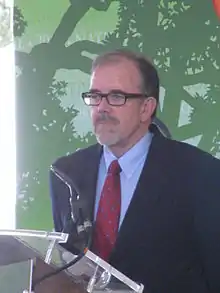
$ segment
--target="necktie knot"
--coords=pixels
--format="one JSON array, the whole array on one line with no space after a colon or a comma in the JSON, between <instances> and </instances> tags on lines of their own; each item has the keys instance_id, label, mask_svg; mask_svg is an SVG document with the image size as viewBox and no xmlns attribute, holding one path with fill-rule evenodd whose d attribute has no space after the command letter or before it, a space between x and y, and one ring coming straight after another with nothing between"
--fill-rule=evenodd
<instances>
[{"instance_id":1,"label":"necktie knot","mask_svg":"<svg viewBox=\"0 0 220 293\"><path fill-rule=\"evenodd\" d=\"M116 175L120 173L121 172L121 168L118 162L118 160L113 160L108 169L108 174Z\"/></svg>"}]
</instances>

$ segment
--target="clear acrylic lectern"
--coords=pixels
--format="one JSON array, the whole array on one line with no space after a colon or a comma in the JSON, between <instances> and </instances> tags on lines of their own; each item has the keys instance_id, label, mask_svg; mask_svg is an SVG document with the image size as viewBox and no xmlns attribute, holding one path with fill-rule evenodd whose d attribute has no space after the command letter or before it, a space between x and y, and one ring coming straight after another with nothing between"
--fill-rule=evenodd
<instances>
[{"instance_id":1,"label":"clear acrylic lectern","mask_svg":"<svg viewBox=\"0 0 220 293\"><path fill-rule=\"evenodd\" d=\"M144 285L135 283L130 279L94 254L88 250L85 253L74 265L57 273L57 271L62 269L77 257L63 248L61 244L67 242L68 238L68 234L62 233L41 231L25 230L0 230L0 293L29 293L33 292L38 293L60 292L65 293L79 293L84 292L93 293L100 293L104 292L113 293L136 293L142 293ZM51 272L54 275L42 281L42 277Z\"/></svg>"}]
</instances>

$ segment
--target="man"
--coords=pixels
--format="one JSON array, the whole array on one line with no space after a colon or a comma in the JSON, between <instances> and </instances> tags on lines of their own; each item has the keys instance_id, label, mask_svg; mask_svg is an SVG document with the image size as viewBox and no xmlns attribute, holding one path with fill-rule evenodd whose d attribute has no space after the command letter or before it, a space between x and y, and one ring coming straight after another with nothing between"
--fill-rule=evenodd
<instances>
[{"instance_id":1,"label":"man","mask_svg":"<svg viewBox=\"0 0 220 293\"><path fill-rule=\"evenodd\" d=\"M80 196L88 202L91 220L95 223L91 249L133 280L144 284L146 292L163 293L216 293L220 291L220 162L210 155L192 146L172 140L151 131L151 123L155 116L159 98L159 79L156 70L150 62L143 57L126 50L117 50L98 57L93 63L90 90L81 96L90 108L92 121L98 144L89 147L57 160L54 165L72 180ZM67 190L59 179L52 175L51 180L51 194L55 227L57 231L63 230L65 225L63 214L68 210Z\"/></svg>"}]
</instances>

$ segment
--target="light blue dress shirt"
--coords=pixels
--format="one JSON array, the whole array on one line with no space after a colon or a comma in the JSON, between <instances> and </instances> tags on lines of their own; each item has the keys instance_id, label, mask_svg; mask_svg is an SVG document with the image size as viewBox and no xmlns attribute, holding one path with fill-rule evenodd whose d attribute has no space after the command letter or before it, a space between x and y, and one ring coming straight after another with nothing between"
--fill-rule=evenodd
<instances>
[{"instance_id":1,"label":"light blue dress shirt","mask_svg":"<svg viewBox=\"0 0 220 293\"><path fill-rule=\"evenodd\" d=\"M132 198L138 181L144 165L152 138L152 133L148 132L145 136L141 138L136 145L134 145L131 149L118 159L118 161L122 170L120 174L121 186L121 210L119 226L120 227L130 203ZM96 217L101 193L107 173L108 168L113 160L117 159L108 148L109 147L103 146L103 154L101 158L100 162L96 192L95 209L95 219Z\"/></svg>"}]
</instances>

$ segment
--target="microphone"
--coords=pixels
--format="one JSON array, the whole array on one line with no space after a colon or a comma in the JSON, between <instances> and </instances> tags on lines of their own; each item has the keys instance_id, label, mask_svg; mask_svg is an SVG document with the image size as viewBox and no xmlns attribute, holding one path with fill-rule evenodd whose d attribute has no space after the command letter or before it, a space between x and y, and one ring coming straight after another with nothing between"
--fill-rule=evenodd
<instances>
[{"instance_id":1,"label":"microphone","mask_svg":"<svg viewBox=\"0 0 220 293\"><path fill-rule=\"evenodd\" d=\"M91 234L92 224L90 220L89 221L88 205L86 200L82 200L76 187L71 179L54 165L50 165L50 169L55 176L60 180L68 187L70 195L69 202L70 203L72 224L74 224L74 227L69 234L68 241L70 246L66 243L60 245L64 246L68 250L70 250L73 254L77 253L72 251L73 245L78 251L76 257L68 263L61 267L40 277L37 279L32 281L32 292L34 292L34 288L39 284L45 280L69 268L75 264L83 258L87 251L91 241ZM65 218L63 230L64 228L65 230L68 223L68 214Z\"/></svg>"},{"instance_id":2,"label":"microphone","mask_svg":"<svg viewBox=\"0 0 220 293\"><path fill-rule=\"evenodd\" d=\"M56 177L60 180L68 187L70 195L69 201L71 210L71 216L72 220L75 225L77 232L78 236L81 236L86 233L83 238L87 238L87 242L88 240L91 232L92 226L92 224L89 218L88 206L88 202L84 199L81 199L79 192L76 187L71 178L70 178L55 166L51 164L50 170L54 173Z\"/></svg>"},{"instance_id":3,"label":"microphone","mask_svg":"<svg viewBox=\"0 0 220 293\"><path fill-rule=\"evenodd\" d=\"M62 181L67 187L69 190L70 195L69 202L71 209L71 217L74 223L76 224L77 221L76 216L78 216L73 214L73 210L72 205L73 197L75 197L75 199L78 199L79 195L78 197L79 194L76 189L74 185L73 184L72 180L56 167L57 166L51 165L50 168L50 170L54 173L56 177Z\"/></svg>"},{"instance_id":4,"label":"microphone","mask_svg":"<svg viewBox=\"0 0 220 293\"><path fill-rule=\"evenodd\" d=\"M153 133L157 133L167 138L171 139L172 137L172 136L168 128L161 120L156 117L155 116L152 122L151 122L149 130L153 132Z\"/></svg>"}]
</instances>

